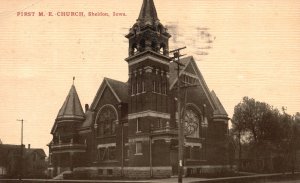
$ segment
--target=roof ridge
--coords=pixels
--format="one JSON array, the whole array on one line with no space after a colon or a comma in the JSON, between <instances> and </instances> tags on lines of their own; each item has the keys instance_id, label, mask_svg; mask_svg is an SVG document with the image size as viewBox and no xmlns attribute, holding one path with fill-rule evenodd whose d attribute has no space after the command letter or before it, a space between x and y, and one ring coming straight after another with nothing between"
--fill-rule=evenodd
<instances>
[{"instance_id":1,"label":"roof ridge","mask_svg":"<svg viewBox=\"0 0 300 183\"><path fill-rule=\"evenodd\" d=\"M104 77L104 80L109 80L119 82L124 84L128 84L127 83L122 81L110 78L106 77Z\"/></svg>"}]
</instances>

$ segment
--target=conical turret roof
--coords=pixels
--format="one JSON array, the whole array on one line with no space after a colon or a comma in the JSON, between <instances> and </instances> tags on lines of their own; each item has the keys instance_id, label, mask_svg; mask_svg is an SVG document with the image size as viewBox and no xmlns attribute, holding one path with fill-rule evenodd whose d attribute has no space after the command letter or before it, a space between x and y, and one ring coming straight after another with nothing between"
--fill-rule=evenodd
<instances>
[{"instance_id":1,"label":"conical turret roof","mask_svg":"<svg viewBox=\"0 0 300 183\"><path fill-rule=\"evenodd\" d=\"M84 119L84 114L82 106L77 93L76 89L74 85L72 85L70 90L67 96L65 101L62 106L57 116L57 119L70 118L75 118Z\"/></svg>"}]
</instances>

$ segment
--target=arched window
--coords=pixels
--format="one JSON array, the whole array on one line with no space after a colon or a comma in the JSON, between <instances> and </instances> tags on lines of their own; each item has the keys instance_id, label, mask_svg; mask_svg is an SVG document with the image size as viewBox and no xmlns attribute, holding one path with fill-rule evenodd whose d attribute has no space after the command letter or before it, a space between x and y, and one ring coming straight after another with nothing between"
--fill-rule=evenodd
<instances>
[{"instance_id":1,"label":"arched window","mask_svg":"<svg viewBox=\"0 0 300 183\"><path fill-rule=\"evenodd\" d=\"M143 52L145 50L146 44L145 40L143 38L140 42L140 50L138 51Z\"/></svg>"},{"instance_id":2,"label":"arched window","mask_svg":"<svg viewBox=\"0 0 300 183\"><path fill-rule=\"evenodd\" d=\"M134 43L131 47L130 52L130 56L132 56L136 54L137 52L137 44Z\"/></svg>"},{"instance_id":3,"label":"arched window","mask_svg":"<svg viewBox=\"0 0 300 183\"><path fill-rule=\"evenodd\" d=\"M157 31L161 34L162 33L164 33L163 27L160 23L157 27Z\"/></svg>"},{"instance_id":4,"label":"arched window","mask_svg":"<svg viewBox=\"0 0 300 183\"><path fill-rule=\"evenodd\" d=\"M152 50L156 52L157 50L157 45L156 41L152 41L151 46Z\"/></svg>"},{"instance_id":5,"label":"arched window","mask_svg":"<svg viewBox=\"0 0 300 183\"><path fill-rule=\"evenodd\" d=\"M113 135L116 133L116 129L117 115L116 110L111 106L104 106L99 112L97 118L97 123L99 127L98 130L98 136L102 136Z\"/></svg>"},{"instance_id":6,"label":"arched window","mask_svg":"<svg viewBox=\"0 0 300 183\"><path fill-rule=\"evenodd\" d=\"M187 106L184 117L183 116L184 123L184 127L185 135L188 137L195 138L199 138L200 136L200 130L201 126L202 118L201 114L193 107L189 106Z\"/></svg>"}]
</instances>

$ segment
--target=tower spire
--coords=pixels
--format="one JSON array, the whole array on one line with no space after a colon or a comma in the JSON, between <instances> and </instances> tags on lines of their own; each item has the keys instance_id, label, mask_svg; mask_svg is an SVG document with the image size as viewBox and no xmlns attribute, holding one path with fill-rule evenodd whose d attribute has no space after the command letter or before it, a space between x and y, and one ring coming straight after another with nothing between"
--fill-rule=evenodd
<instances>
[{"instance_id":1,"label":"tower spire","mask_svg":"<svg viewBox=\"0 0 300 183\"><path fill-rule=\"evenodd\" d=\"M159 21L157 14L157 13L153 0L143 0L143 2L138 19L137 21L145 25L151 25L155 24L155 22Z\"/></svg>"},{"instance_id":2,"label":"tower spire","mask_svg":"<svg viewBox=\"0 0 300 183\"><path fill-rule=\"evenodd\" d=\"M156 9L153 0L143 0L143 2L139 16L134 25L130 28L129 32L125 37L129 39L129 58L135 55L146 52L151 51L160 55L168 57L168 51L169 45L168 41L171 36L167 31L167 29L160 22L158 18Z\"/></svg>"}]
</instances>

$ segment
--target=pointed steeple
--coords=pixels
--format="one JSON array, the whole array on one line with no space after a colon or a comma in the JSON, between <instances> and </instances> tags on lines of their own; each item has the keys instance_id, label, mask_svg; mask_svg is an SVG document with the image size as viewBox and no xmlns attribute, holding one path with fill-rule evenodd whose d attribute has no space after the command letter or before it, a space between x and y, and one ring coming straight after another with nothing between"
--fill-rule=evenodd
<instances>
[{"instance_id":1,"label":"pointed steeple","mask_svg":"<svg viewBox=\"0 0 300 183\"><path fill-rule=\"evenodd\" d=\"M138 22L143 24L144 25L153 25L157 22L159 21L157 14L157 13L153 0L143 0L143 2L140 13L138 20L137 20Z\"/></svg>"},{"instance_id":2,"label":"pointed steeple","mask_svg":"<svg viewBox=\"0 0 300 183\"><path fill-rule=\"evenodd\" d=\"M151 51L154 53L160 54L162 56L168 57L168 53L169 45L168 41L171 36L168 32L166 27L162 24L160 22L158 18L156 9L153 0L143 0L143 2L139 16L134 25L130 28L129 32L125 37L129 39L129 58L139 54Z\"/></svg>"},{"instance_id":3,"label":"pointed steeple","mask_svg":"<svg viewBox=\"0 0 300 183\"><path fill-rule=\"evenodd\" d=\"M57 119L73 118L80 119L84 119L84 114L82 106L80 101L75 87L73 83L64 103L59 111L58 116L57 114Z\"/></svg>"}]
</instances>

